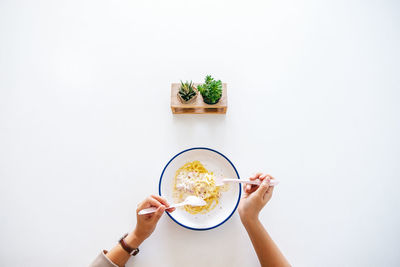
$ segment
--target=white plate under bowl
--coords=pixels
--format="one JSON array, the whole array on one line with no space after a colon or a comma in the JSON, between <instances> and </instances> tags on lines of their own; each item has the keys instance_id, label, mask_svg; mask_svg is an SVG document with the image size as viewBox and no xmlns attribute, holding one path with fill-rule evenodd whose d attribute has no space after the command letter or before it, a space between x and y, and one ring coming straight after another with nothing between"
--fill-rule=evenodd
<instances>
[{"instance_id":1,"label":"white plate under bowl","mask_svg":"<svg viewBox=\"0 0 400 267\"><path fill-rule=\"evenodd\" d=\"M201 147L195 147L183 151L174 156L166 165L161 175L159 185L159 194L171 202L173 201L173 191L174 179L176 171L187 162L198 160L204 165L207 170L213 172L216 177L227 177L240 179L239 175L235 167L229 159L219 152L212 149ZM181 226L194 230L208 230L219 226L229 219L235 211L239 203L241 194L241 189L240 184L229 184L229 189L225 192L221 192L219 203L213 210L205 214L191 214L185 211L182 207L171 213L167 213L171 219Z\"/></svg>"}]
</instances>

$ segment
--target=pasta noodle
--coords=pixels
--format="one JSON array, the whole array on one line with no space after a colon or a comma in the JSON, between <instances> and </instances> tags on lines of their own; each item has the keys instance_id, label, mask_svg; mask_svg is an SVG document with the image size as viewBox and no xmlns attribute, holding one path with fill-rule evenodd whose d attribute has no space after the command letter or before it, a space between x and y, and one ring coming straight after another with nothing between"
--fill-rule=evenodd
<instances>
[{"instance_id":1,"label":"pasta noodle","mask_svg":"<svg viewBox=\"0 0 400 267\"><path fill-rule=\"evenodd\" d=\"M221 187L216 186L215 179L214 175L205 168L200 161L193 161L185 164L180 168L176 172L174 182L174 189L173 191L175 200L179 202L183 201L187 196L192 195L202 198L207 204L204 206L193 206L185 205L184 208L186 211L192 214L196 214L200 213L203 214L208 212L215 208L218 205L219 201Z\"/></svg>"}]
</instances>

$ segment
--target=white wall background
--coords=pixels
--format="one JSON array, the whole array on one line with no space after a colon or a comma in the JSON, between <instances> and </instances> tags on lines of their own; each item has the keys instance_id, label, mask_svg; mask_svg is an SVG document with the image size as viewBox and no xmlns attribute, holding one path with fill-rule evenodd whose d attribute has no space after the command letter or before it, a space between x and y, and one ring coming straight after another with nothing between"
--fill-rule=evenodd
<instances>
[{"instance_id":1,"label":"white wall background","mask_svg":"<svg viewBox=\"0 0 400 267\"><path fill-rule=\"evenodd\" d=\"M188 147L205 146L219 150L232 160L243 177L259 170L267 171L281 180L272 200L262 214L263 223L294 266L400 266L400 222L400 140L399 101L400 91L400 5L398 1L317 0L221 1L116 1L73 0L65 1L24 1L0 0L0 266L86 266L104 248L111 248L121 235L133 227L136 204L149 194L157 192L157 183L163 167L174 154ZM140 254L127 266L258 266L258 261L236 213L225 225L207 232L195 232L181 228L164 215L155 234L142 245ZM182 79L201 81L206 74L211 74L229 84L229 106L227 115L172 115L169 108L170 83Z\"/></svg>"}]
</instances>

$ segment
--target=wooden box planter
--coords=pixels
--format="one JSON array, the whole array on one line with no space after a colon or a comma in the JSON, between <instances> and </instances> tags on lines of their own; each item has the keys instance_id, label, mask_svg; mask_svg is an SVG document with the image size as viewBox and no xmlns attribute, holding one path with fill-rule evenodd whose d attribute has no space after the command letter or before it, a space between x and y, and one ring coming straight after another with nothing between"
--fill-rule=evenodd
<instances>
[{"instance_id":1,"label":"wooden box planter","mask_svg":"<svg viewBox=\"0 0 400 267\"><path fill-rule=\"evenodd\" d=\"M180 83L171 83L171 107L172 113L177 114L226 114L227 108L227 84L225 83L222 84L222 90L223 88L221 99L215 104L211 105L204 103L203 98L199 92L196 99L192 102L187 104L183 104L179 99L177 95L181 85ZM197 87L200 83L193 84Z\"/></svg>"}]
</instances>

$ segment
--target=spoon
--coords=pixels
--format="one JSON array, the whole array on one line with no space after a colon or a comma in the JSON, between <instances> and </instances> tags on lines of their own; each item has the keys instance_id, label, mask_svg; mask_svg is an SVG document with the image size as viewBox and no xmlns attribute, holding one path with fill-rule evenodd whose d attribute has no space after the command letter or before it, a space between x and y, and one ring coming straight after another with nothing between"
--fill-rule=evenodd
<instances>
[{"instance_id":1,"label":"spoon","mask_svg":"<svg viewBox=\"0 0 400 267\"><path fill-rule=\"evenodd\" d=\"M263 182L260 180L246 180L227 178L225 178L221 180L217 182L216 181L216 186L222 186L226 183L241 183L255 185L259 185ZM270 186L274 186L280 183L276 180L269 180L269 184Z\"/></svg>"},{"instance_id":2,"label":"spoon","mask_svg":"<svg viewBox=\"0 0 400 267\"><path fill-rule=\"evenodd\" d=\"M207 203L202 199L198 197L194 196L188 196L184 201L179 203L173 204L168 207L168 209L173 208L174 208L186 205L197 206L205 206ZM144 209L140 211L139 211L138 215L142 215L152 213L153 213L158 209L155 207L152 207Z\"/></svg>"}]
</instances>

